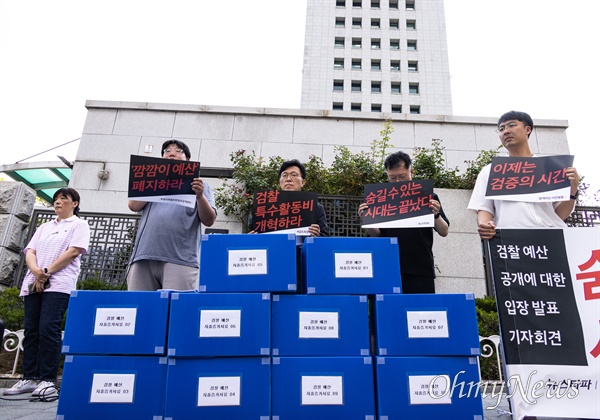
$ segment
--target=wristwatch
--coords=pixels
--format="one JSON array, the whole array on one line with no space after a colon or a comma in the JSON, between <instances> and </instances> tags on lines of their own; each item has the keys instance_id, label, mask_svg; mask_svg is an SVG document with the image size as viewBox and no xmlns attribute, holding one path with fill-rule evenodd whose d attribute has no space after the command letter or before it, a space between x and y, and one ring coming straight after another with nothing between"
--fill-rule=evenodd
<instances>
[{"instance_id":1,"label":"wristwatch","mask_svg":"<svg viewBox=\"0 0 600 420\"><path fill-rule=\"evenodd\" d=\"M438 212L439 213L435 214L434 219L438 219L440 217L440 213Z\"/></svg>"},{"instance_id":2,"label":"wristwatch","mask_svg":"<svg viewBox=\"0 0 600 420\"><path fill-rule=\"evenodd\" d=\"M47 268L45 268L43 269L45 274L49 274L49 272Z\"/></svg>"},{"instance_id":3,"label":"wristwatch","mask_svg":"<svg viewBox=\"0 0 600 420\"><path fill-rule=\"evenodd\" d=\"M578 198L579 194L579 190L577 190L577 191L574 195L570 195L570 199L572 200L576 200Z\"/></svg>"}]
</instances>

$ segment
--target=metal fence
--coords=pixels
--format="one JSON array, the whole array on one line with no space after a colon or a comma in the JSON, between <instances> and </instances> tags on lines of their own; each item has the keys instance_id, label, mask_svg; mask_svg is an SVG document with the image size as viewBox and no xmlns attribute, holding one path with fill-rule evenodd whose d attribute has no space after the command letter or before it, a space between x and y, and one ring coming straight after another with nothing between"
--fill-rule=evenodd
<instances>
[{"instance_id":1,"label":"metal fence","mask_svg":"<svg viewBox=\"0 0 600 420\"><path fill-rule=\"evenodd\" d=\"M129 259L132 249L140 216L136 214L126 215L121 214L91 213L81 212L80 218L87 221L90 228L90 242L88 252L81 257L81 272L79 280L83 280L91 278L97 278L114 285L124 283ZM53 209L34 210L23 247L29 242L37 227L56 218ZM15 286L20 286L26 271L25 258L21 258L16 274Z\"/></svg>"},{"instance_id":2,"label":"metal fence","mask_svg":"<svg viewBox=\"0 0 600 420\"><path fill-rule=\"evenodd\" d=\"M87 254L82 255L80 280L96 278L113 285L121 284L125 282L128 263L137 231L140 216L136 214L126 215L122 214L92 213L81 212L80 217L88 222L91 232L90 246ZM319 196L319 202L324 206L331 236L342 237L358 237L366 235L360 226L360 221L357 215L358 206L363 201L362 197L334 196ZM600 226L600 207L577 207L567 221L568 226ZM28 230L26 240L23 246L27 244L38 226L53 219L55 215L53 210L49 209L34 210ZM21 258L16 274L14 284L20 286L26 270L25 259Z\"/></svg>"}]
</instances>

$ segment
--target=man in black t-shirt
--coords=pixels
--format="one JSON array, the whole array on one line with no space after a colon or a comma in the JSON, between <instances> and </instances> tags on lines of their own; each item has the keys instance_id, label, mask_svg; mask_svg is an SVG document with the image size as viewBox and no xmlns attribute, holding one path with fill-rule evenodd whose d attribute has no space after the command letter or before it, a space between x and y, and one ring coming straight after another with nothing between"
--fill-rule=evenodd
<instances>
[{"instance_id":1,"label":"man in black t-shirt","mask_svg":"<svg viewBox=\"0 0 600 420\"><path fill-rule=\"evenodd\" d=\"M394 237L398 238L403 293L407 294L414 293L435 293L435 268L432 248L433 244L433 229L442 237L448 236L449 221L444 213L438 196L434 193L430 202L430 207L435 216L435 224L433 228L370 228L366 229L370 236L379 237ZM400 151L394 153L387 157L384 164L389 182L411 181L414 171L411 166L411 159L409 155ZM357 211L360 217L367 208L367 203L362 203Z\"/></svg>"}]
</instances>

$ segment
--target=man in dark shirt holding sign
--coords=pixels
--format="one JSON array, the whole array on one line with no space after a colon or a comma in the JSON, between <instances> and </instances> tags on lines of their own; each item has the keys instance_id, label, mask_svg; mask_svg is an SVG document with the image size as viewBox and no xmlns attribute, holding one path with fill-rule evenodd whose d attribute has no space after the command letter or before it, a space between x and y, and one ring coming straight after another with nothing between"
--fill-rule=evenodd
<instances>
[{"instance_id":1,"label":"man in dark shirt holding sign","mask_svg":"<svg viewBox=\"0 0 600 420\"><path fill-rule=\"evenodd\" d=\"M564 175L570 184L570 196L568 200L562 201L540 201L536 202L514 201L486 198L486 193L491 170L491 164L483 168L478 176L468 208L477 212L478 233L482 239L491 239L496 233L496 228L566 227L564 221L573 211L578 192L579 175L574 167L565 168ZM499 117L497 130L502 144L508 152L509 157L534 158L528 142L534 126L532 119L526 112L511 111Z\"/></svg>"},{"instance_id":2,"label":"man in dark shirt holding sign","mask_svg":"<svg viewBox=\"0 0 600 420\"><path fill-rule=\"evenodd\" d=\"M202 224L212 226L216 218L216 210L212 189L201 178L194 178L191 183L191 189L196 198L192 207L177 204L177 202L152 202L129 200L128 205L131 210L142 214L131 259L127 280L129 290L150 291L160 289L189 290L198 289L199 257L199 238ZM167 140L162 147L162 158L189 162L191 155L189 147L179 140Z\"/></svg>"},{"instance_id":3,"label":"man in dark shirt holding sign","mask_svg":"<svg viewBox=\"0 0 600 420\"><path fill-rule=\"evenodd\" d=\"M403 293L435 293L435 268L432 248L433 244L433 229L444 238L448 233L449 221L444 213L438 196L434 192L428 205L434 215L434 227L378 228L365 228L370 236L394 237L398 238ZM411 157L405 153L399 151L387 157L384 164L389 182L411 181L414 171L411 165ZM368 203L363 203L359 206L358 213L361 217L368 211L369 207Z\"/></svg>"}]
</instances>

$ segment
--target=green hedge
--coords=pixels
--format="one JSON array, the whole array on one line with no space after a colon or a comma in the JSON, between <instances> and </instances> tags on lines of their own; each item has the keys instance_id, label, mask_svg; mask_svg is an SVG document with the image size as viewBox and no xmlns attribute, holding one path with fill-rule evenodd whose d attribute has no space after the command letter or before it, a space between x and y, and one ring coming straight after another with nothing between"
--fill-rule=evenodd
<instances>
[{"instance_id":1,"label":"green hedge","mask_svg":"<svg viewBox=\"0 0 600 420\"><path fill-rule=\"evenodd\" d=\"M499 335L499 323L497 311L496 302L493 297L486 296L485 298L476 298L476 310L478 323L479 335L482 337L488 337L492 335ZM495 355L489 358L480 357L480 363L481 377L484 379L495 380L500 378L496 358Z\"/></svg>"}]
</instances>

